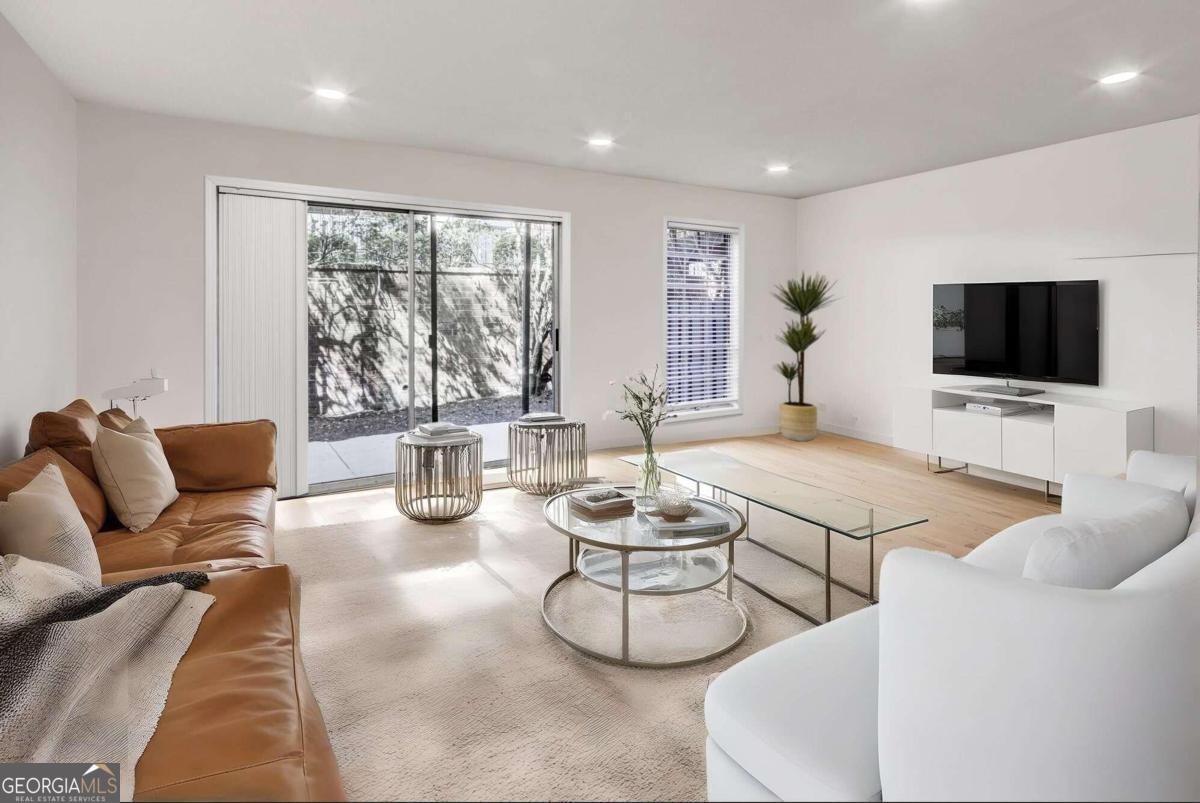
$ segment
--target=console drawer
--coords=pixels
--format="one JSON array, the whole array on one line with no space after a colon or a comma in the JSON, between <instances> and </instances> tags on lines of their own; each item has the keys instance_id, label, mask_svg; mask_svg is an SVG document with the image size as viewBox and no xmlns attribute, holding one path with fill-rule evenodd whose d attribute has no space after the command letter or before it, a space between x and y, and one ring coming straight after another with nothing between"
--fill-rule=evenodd
<instances>
[{"instance_id":1,"label":"console drawer","mask_svg":"<svg viewBox=\"0 0 1200 803\"><path fill-rule=\"evenodd\" d=\"M933 452L935 456L997 469L1002 469L1002 448L1001 417L967 412L962 406L933 409Z\"/></svg>"},{"instance_id":2,"label":"console drawer","mask_svg":"<svg viewBox=\"0 0 1200 803\"><path fill-rule=\"evenodd\" d=\"M1002 442L1002 467L1004 471L1045 480L1054 479L1054 417L1049 412L1005 417L1001 418Z\"/></svg>"}]
</instances>

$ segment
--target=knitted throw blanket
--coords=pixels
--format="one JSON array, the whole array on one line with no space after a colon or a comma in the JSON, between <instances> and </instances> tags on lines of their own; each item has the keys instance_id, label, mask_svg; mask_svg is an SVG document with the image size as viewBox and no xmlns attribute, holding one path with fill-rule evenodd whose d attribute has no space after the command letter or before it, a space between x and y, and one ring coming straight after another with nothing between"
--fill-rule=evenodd
<instances>
[{"instance_id":1,"label":"knitted throw blanket","mask_svg":"<svg viewBox=\"0 0 1200 803\"><path fill-rule=\"evenodd\" d=\"M102 588L63 567L9 555L0 560L0 761L119 763L121 800L133 798L134 769L156 727L176 666L189 646L212 597L192 590L208 582L202 572L178 572Z\"/></svg>"}]
</instances>

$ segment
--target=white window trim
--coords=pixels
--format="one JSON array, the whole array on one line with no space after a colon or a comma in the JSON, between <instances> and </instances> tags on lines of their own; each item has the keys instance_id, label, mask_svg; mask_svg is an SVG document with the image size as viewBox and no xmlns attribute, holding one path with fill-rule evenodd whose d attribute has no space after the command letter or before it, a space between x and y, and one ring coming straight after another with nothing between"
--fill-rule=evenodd
<instances>
[{"instance_id":1,"label":"white window trim","mask_svg":"<svg viewBox=\"0 0 1200 803\"><path fill-rule=\"evenodd\" d=\"M310 202L325 201L438 212L473 212L484 215L517 216L560 223L558 282L556 290L556 315L559 329L558 378L559 410L570 418L575 402L568 379L573 349L571 310L571 212L515 206L475 203L397 194L206 174L204 181L205 231L205 330L204 411L206 423L217 421L217 330L218 188L236 188L254 194L294 197Z\"/></svg>"},{"instance_id":2,"label":"white window trim","mask_svg":"<svg viewBox=\"0 0 1200 803\"><path fill-rule=\"evenodd\" d=\"M672 225L708 229L725 230L735 234L736 242L737 270L734 285L735 296L734 307L736 319L734 331L738 372L736 400L727 405L708 407L693 410L679 409L669 411L663 424L680 423L742 415L744 394L744 294L746 267L746 239L744 224L725 221L668 216L663 219L662 236L662 311L660 361L665 377L667 360L668 314L668 287L667 264L669 245L669 230Z\"/></svg>"}]
</instances>

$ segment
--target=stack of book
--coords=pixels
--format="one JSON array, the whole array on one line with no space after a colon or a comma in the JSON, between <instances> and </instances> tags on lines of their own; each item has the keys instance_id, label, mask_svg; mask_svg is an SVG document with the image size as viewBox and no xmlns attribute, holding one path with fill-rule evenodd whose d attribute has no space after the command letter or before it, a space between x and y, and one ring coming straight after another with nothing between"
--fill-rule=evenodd
<instances>
[{"instance_id":1,"label":"stack of book","mask_svg":"<svg viewBox=\"0 0 1200 803\"><path fill-rule=\"evenodd\" d=\"M459 440L471 433L467 426L458 425L448 422L432 422L419 425L406 436L410 442L421 444L435 444Z\"/></svg>"},{"instance_id":2,"label":"stack of book","mask_svg":"<svg viewBox=\"0 0 1200 803\"><path fill-rule=\"evenodd\" d=\"M575 492L568 497L569 502L574 509L592 517L612 517L628 515L632 510L634 501L632 497L622 493L613 488L600 488Z\"/></svg>"},{"instance_id":3,"label":"stack of book","mask_svg":"<svg viewBox=\"0 0 1200 803\"><path fill-rule=\"evenodd\" d=\"M708 537L722 535L730 531L729 521L715 509L701 502L696 505L692 513L682 520L672 520L655 511L639 514L638 519L654 530L656 535L663 538Z\"/></svg>"},{"instance_id":4,"label":"stack of book","mask_svg":"<svg viewBox=\"0 0 1200 803\"><path fill-rule=\"evenodd\" d=\"M523 415L519 420L523 423L558 423L566 421L565 417L560 414L553 412L530 412Z\"/></svg>"}]
</instances>

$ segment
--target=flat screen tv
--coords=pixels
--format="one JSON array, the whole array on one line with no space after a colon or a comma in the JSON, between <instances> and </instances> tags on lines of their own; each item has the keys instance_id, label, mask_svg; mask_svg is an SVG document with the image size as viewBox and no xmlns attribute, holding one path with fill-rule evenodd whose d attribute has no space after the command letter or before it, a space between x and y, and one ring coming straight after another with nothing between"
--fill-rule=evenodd
<instances>
[{"instance_id":1,"label":"flat screen tv","mask_svg":"<svg viewBox=\"0 0 1200 803\"><path fill-rule=\"evenodd\" d=\"M933 286L933 373L1099 385L1099 282L1089 281L944 284Z\"/></svg>"}]
</instances>

